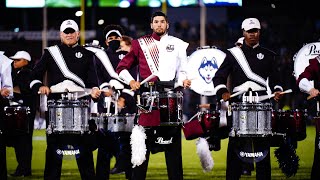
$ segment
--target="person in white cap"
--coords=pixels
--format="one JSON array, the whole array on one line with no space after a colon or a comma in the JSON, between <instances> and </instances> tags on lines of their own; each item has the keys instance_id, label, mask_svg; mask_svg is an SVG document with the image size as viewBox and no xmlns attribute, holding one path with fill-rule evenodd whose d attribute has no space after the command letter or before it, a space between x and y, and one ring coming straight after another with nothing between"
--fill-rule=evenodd
<instances>
[{"instance_id":1,"label":"person in white cap","mask_svg":"<svg viewBox=\"0 0 320 180\"><path fill-rule=\"evenodd\" d=\"M242 98L243 94L248 91L258 95L271 95L272 92L267 92L268 89L273 90L275 103L280 100L282 90L281 81L278 75L276 54L272 51L260 46L259 42L261 26L259 20L255 18L247 18L242 23L241 27L244 39L242 47L236 46L227 50L225 59L217 71L213 79L216 95L218 100L228 101L238 103L241 107ZM240 179L242 171L242 164L249 162L249 163L256 162L256 179L271 179L270 150L270 143L268 138L253 134L249 134L246 138L240 136L246 136L237 131L238 121L234 119L233 121L231 116L228 121L229 128L231 129L232 121L236 123L233 124L236 130L230 131L227 157L226 180L236 179ZM231 95L227 88L227 79L230 74L232 80L230 87L233 93L239 92L241 95L231 98ZM260 156L254 158L245 156L246 152L247 154L254 153L260 154ZM269 99L262 102L262 103L269 102ZM265 121L262 118L259 123ZM252 152L253 148L255 152Z\"/></svg>"},{"instance_id":2,"label":"person in white cap","mask_svg":"<svg viewBox=\"0 0 320 180\"><path fill-rule=\"evenodd\" d=\"M115 70L118 64L127 53L127 52L120 49L120 41L124 32L123 28L119 25L111 24L104 28L103 32L105 39L105 44L107 47L105 51L112 66L113 67L104 67L111 64L102 61L108 61L100 58L101 62L97 62L97 66L100 74L99 78L101 83L100 88L102 88L103 84L108 85L108 93L102 93L102 94L98 103L98 109L99 113L107 113L109 108L110 113L116 113L114 108L121 108L117 115L133 114L136 113L136 107L134 97L134 92L130 91L130 87L126 85L123 85L123 89L112 90L112 82L117 81L109 75L108 69L111 68ZM130 146L130 132L111 132L106 129L104 130L100 130L101 136L97 136L99 144L97 157L96 170L97 179L109 179L109 174L117 174L125 171L127 179L131 177L131 165L130 161L131 157ZM110 99L111 94L115 95L115 93L119 93L118 104L111 103L110 107L105 108L104 106L106 97ZM116 157L116 162L115 167L110 170L110 161L113 156ZM132 76L136 77L137 68L132 68L130 72Z\"/></svg>"},{"instance_id":3,"label":"person in white cap","mask_svg":"<svg viewBox=\"0 0 320 180\"><path fill-rule=\"evenodd\" d=\"M8 97L13 95L13 88L11 74L11 67L10 65L12 61L6 56L2 53L0 53L0 179L3 180L7 180L7 172L6 151L6 138L3 133L4 129L5 131L4 121L3 119L5 115L4 108L5 106L9 106L9 102Z\"/></svg>"},{"instance_id":4,"label":"person in white cap","mask_svg":"<svg viewBox=\"0 0 320 180\"><path fill-rule=\"evenodd\" d=\"M61 91L55 89L55 93L51 93L50 87L54 86L63 82L67 82L80 89L91 88L91 98L97 98L100 96L101 92L98 87L98 82L94 62L97 57L90 51L79 45L78 42L80 35L79 29L77 23L73 20L70 19L63 21L60 27L60 34L61 44L46 48L40 60L33 69L33 81L29 84L35 94L47 95L48 100L61 100L61 94L65 93L65 88ZM78 148L80 153L76 158L80 174L82 179L95 179L93 156L92 151L95 147L93 134L86 133L82 134L80 133L76 135L67 133L57 134L55 133L47 134L47 140L46 159L44 175L44 179L60 179L61 174L62 160L63 154L57 152L57 150L65 149L65 147L71 147ZM50 120L48 111L46 111L47 126L50 125ZM47 76L47 85L43 84L43 79L46 72ZM90 97L83 97L79 100L91 100ZM72 121L72 119L68 119L64 121Z\"/></svg>"},{"instance_id":5,"label":"person in white cap","mask_svg":"<svg viewBox=\"0 0 320 180\"><path fill-rule=\"evenodd\" d=\"M12 101L16 102L22 107L30 109L27 119L21 119L27 122L28 126L18 131L7 132L10 144L14 147L17 161L18 161L18 165L15 171L11 176L15 177L20 176L28 176L32 175L31 171L32 151L32 142L33 128L36 108L34 99L35 97L32 93L29 85L31 81L31 76L32 72L31 67L31 57L29 53L25 51L17 51L15 55L9 58L13 60L12 67L12 72L11 74L13 82L13 89L14 95Z\"/></svg>"}]
</instances>

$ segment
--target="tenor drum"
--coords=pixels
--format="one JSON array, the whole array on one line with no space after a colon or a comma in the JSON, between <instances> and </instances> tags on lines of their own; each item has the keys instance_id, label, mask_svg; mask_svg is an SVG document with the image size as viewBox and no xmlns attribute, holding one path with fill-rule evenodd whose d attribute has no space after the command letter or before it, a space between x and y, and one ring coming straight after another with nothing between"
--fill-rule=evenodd
<instances>
[{"instance_id":1,"label":"tenor drum","mask_svg":"<svg viewBox=\"0 0 320 180\"><path fill-rule=\"evenodd\" d=\"M162 93L159 95L159 99L160 119L160 125L165 125L163 126L170 125L178 125L182 123L182 113L183 97L183 93L181 92L176 92L169 91L169 92Z\"/></svg>"},{"instance_id":2,"label":"tenor drum","mask_svg":"<svg viewBox=\"0 0 320 180\"><path fill-rule=\"evenodd\" d=\"M4 132L10 134L25 133L29 133L29 119L30 109L29 107L16 105L17 106L5 106L4 109Z\"/></svg>"},{"instance_id":3,"label":"tenor drum","mask_svg":"<svg viewBox=\"0 0 320 180\"><path fill-rule=\"evenodd\" d=\"M126 115L119 116L121 115L116 115L106 116L105 119L108 123L108 130L112 132L132 132L133 127L135 123L136 114L126 114Z\"/></svg>"},{"instance_id":4,"label":"tenor drum","mask_svg":"<svg viewBox=\"0 0 320 180\"><path fill-rule=\"evenodd\" d=\"M272 107L270 103L252 103L242 102L240 103L233 103L231 104L232 116L232 127L229 136L234 137L263 137L268 136L272 134L271 122L272 112Z\"/></svg>"},{"instance_id":5,"label":"tenor drum","mask_svg":"<svg viewBox=\"0 0 320 180\"><path fill-rule=\"evenodd\" d=\"M277 134L285 134L287 135L296 137L298 141L300 141L306 138L306 120L308 115L306 110L299 110L297 109L293 110L287 110L285 111L281 110L275 111L272 120L272 131Z\"/></svg>"},{"instance_id":6,"label":"tenor drum","mask_svg":"<svg viewBox=\"0 0 320 180\"><path fill-rule=\"evenodd\" d=\"M102 129L107 130L108 126L108 124L104 117L106 117L102 114L96 113L91 113L90 116L89 120L90 118L90 120L94 120L96 125L97 125L97 129Z\"/></svg>"},{"instance_id":7,"label":"tenor drum","mask_svg":"<svg viewBox=\"0 0 320 180\"><path fill-rule=\"evenodd\" d=\"M220 113L216 111L210 111L208 110L200 113L201 119L201 125L204 131L205 132L210 133L208 132L212 132L218 129L219 128L220 120Z\"/></svg>"},{"instance_id":8,"label":"tenor drum","mask_svg":"<svg viewBox=\"0 0 320 180\"><path fill-rule=\"evenodd\" d=\"M47 131L48 134L54 133L55 134L82 134L85 132L89 131L88 121L90 113L89 108L89 102L86 100L49 100L48 103L49 119L49 123Z\"/></svg>"}]
</instances>

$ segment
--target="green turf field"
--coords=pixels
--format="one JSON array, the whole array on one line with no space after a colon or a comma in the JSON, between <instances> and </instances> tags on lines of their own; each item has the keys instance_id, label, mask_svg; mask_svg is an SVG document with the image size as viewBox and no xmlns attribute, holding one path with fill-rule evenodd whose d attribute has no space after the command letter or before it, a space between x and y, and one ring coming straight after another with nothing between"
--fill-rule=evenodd
<instances>
[{"instance_id":1,"label":"green turf field","mask_svg":"<svg viewBox=\"0 0 320 180\"><path fill-rule=\"evenodd\" d=\"M207 173L203 172L199 159L196 152L195 140L187 141L183 137L183 145L182 143L183 150L182 154L183 158L183 163L184 179L193 180L218 179L225 179L226 159L226 152L228 139L223 140L221 144L221 150L216 152L212 150L212 155L214 162L214 166L212 171ZM289 179L309 179L313 160L315 130L314 126L309 126L307 129L307 137L305 140L298 142L298 146L297 153L300 158L299 162L300 166L297 173L294 177L290 177ZM46 142L45 141L45 130L34 130L33 152L32 171L33 176L26 178L14 178L17 179L43 179L43 175L45 159ZM156 180L167 179L166 167L163 153L158 153L150 156L149 168L147 174L147 179ZM69 158L63 161L61 180L75 180L80 178L75 159ZM272 179L287 179L278 167L277 159L274 156L274 148L271 148ZM17 165L13 148L9 147L7 149L7 160L8 174L13 173ZM114 180L125 179L125 175L122 174L118 175L111 175L110 178ZM253 172L252 176L242 176L242 179L255 179L255 172ZM96 150L93 155L96 157Z\"/></svg>"}]
</instances>

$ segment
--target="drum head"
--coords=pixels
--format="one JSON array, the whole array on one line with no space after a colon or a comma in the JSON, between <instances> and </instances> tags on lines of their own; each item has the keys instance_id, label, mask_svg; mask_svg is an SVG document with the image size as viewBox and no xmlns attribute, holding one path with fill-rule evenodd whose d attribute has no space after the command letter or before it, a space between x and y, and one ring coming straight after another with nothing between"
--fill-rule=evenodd
<instances>
[{"instance_id":1,"label":"drum head","mask_svg":"<svg viewBox=\"0 0 320 180\"><path fill-rule=\"evenodd\" d=\"M214 90L214 86L212 80L216 72L221 65L225 58L226 54L222 51L216 48L212 48L208 47L209 48L202 48L197 50L190 55L188 59L187 70L187 75L189 80L190 78L191 82L191 86L190 88L197 93L201 95L210 96L215 95Z\"/></svg>"},{"instance_id":2,"label":"drum head","mask_svg":"<svg viewBox=\"0 0 320 180\"><path fill-rule=\"evenodd\" d=\"M309 64L309 60L313 58L314 58L320 54L320 42L313 42L315 43L310 43L305 45L297 52L293 58L294 62L294 75L297 80L299 76L305 69Z\"/></svg>"}]
</instances>

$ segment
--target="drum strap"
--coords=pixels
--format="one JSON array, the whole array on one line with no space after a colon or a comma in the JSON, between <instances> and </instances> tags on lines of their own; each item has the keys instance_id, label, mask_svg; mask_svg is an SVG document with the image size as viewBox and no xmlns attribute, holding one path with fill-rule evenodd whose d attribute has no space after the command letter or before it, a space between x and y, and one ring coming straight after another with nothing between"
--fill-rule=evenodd
<instances>
[{"instance_id":1,"label":"drum strap","mask_svg":"<svg viewBox=\"0 0 320 180\"><path fill-rule=\"evenodd\" d=\"M144 38L139 38L138 41L143 52L148 65L150 70L152 74L157 74L157 73L159 69L159 51L157 46L153 38L151 37L142 37Z\"/></svg>"},{"instance_id":2,"label":"drum strap","mask_svg":"<svg viewBox=\"0 0 320 180\"><path fill-rule=\"evenodd\" d=\"M98 48L92 47L85 47L86 49L95 53L95 54L101 62L111 77L112 77L122 82L122 81L119 77L117 73L115 71L108 56L104 50Z\"/></svg>"},{"instance_id":3,"label":"drum strap","mask_svg":"<svg viewBox=\"0 0 320 180\"><path fill-rule=\"evenodd\" d=\"M267 87L266 80L265 80L260 76L253 72L249 65L247 60L246 59L245 54L244 56L242 49L238 47L235 47L228 49L235 58L245 74L248 78L263 85Z\"/></svg>"},{"instance_id":4,"label":"drum strap","mask_svg":"<svg viewBox=\"0 0 320 180\"><path fill-rule=\"evenodd\" d=\"M85 87L85 85L82 79L80 78L75 74L70 71L67 66L60 50L58 46L55 45L48 48L48 50L53 58L60 69L62 73L65 77L75 81L76 82L83 87Z\"/></svg>"}]
</instances>

